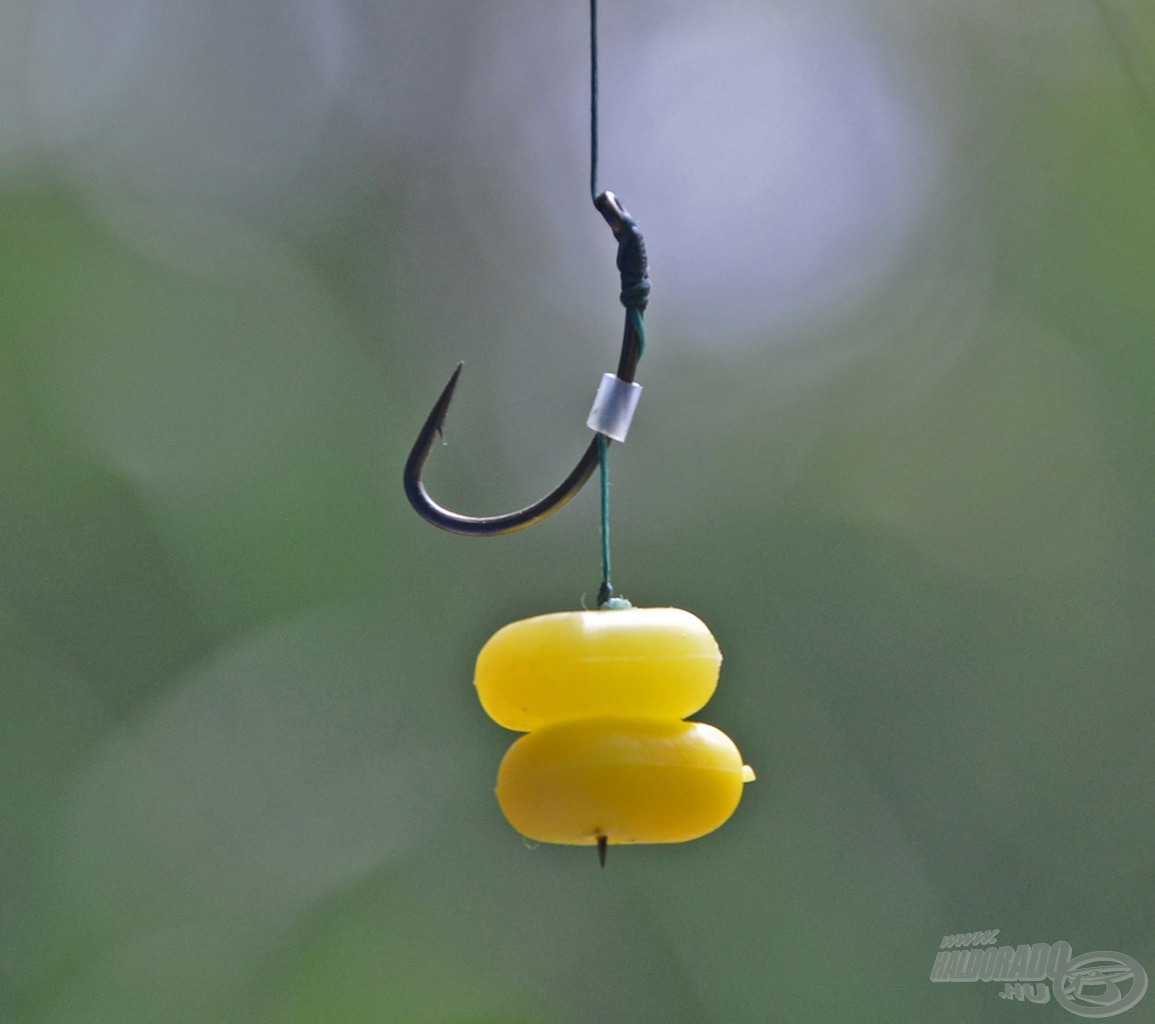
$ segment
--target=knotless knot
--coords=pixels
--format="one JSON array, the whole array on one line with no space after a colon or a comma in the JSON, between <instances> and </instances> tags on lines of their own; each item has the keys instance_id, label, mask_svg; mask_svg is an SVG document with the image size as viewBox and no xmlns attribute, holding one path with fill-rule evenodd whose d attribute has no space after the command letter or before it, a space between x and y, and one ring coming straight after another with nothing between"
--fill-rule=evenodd
<instances>
[{"instance_id":1,"label":"knotless knot","mask_svg":"<svg viewBox=\"0 0 1155 1024\"><path fill-rule=\"evenodd\" d=\"M618 242L617 266L621 280L620 302L628 309L644 310L647 306L652 284L648 275L648 260L643 236L635 221L628 214L624 214L614 232Z\"/></svg>"},{"instance_id":2,"label":"knotless knot","mask_svg":"<svg viewBox=\"0 0 1155 1024\"><path fill-rule=\"evenodd\" d=\"M647 276L640 280L623 289L620 295L620 302L628 309L644 310L647 306L652 284Z\"/></svg>"}]
</instances>

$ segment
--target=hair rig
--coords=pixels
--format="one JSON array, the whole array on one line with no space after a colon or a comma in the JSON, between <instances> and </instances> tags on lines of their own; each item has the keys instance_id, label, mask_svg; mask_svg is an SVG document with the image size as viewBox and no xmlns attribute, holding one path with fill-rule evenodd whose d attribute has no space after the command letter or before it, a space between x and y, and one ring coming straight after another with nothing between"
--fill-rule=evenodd
<instances>
[{"instance_id":1,"label":"hair rig","mask_svg":"<svg viewBox=\"0 0 1155 1024\"><path fill-rule=\"evenodd\" d=\"M451 511L430 498L421 475L436 436L440 434L461 373L459 363L423 424L405 465L404 483L409 502L426 521L446 531L475 536L505 535L542 521L568 502L600 467L602 576L597 609L546 614L511 623L489 638L477 657L474 682L482 707L499 725L522 733L499 766L496 794L505 818L527 839L548 843L596 846L603 866L609 844L683 842L712 832L733 814L753 773L730 738L713 726L684 720L704 706L716 689L722 655L708 627L692 613L674 608L637 608L614 594L610 580L608 450L611 441L625 441L642 388L634 379L645 344L643 316L651 292L645 244L639 227L612 193L597 191L597 53L596 0L591 1L591 196L616 238L625 325L617 372L603 374L587 423L596 434L575 467L553 491L522 509L496 516L474 517Z\"/></svg>"}]
</instances>

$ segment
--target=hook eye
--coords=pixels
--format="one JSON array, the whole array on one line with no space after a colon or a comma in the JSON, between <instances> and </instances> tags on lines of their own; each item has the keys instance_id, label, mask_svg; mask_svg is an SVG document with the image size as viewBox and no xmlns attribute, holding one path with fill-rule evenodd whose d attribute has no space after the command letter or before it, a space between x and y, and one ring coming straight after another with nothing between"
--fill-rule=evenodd
<instances>
[{"instance_id":1,"label":"hook eye","mask_svg":"<svg viewBox=\"0 0 1155 1024\"><path fill-rule=\"evenodd\" d=\"M616 237L624 226L625 221L629 216L613 192L603 191L594 200L595 207L607 222Z\"/></svg>"}]
</instances>

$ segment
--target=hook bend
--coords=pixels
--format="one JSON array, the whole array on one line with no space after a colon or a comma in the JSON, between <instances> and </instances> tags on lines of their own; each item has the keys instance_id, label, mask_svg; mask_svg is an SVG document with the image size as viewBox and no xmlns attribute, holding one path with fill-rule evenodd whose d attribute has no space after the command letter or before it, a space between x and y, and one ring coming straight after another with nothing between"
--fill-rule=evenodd
<instances>
[{"instance_id":1,"label":"hook bend","mask_svg":"<svg viewBox=\"0 0 1155 1024\"><path fill-rule=\"evenodd\" d=\"M515 511L495 516L479 517L464 515L445 508L430 496L422 480L422 472L436 438L441 431L462 370L459 363L427 417L408 456L404 471L404 486L409 502L421 517L431 524L449 532L473 536L499 535L516 531L538 523L557 511L580 491L599 464L599 435L595 435L576 465L559 485L538 501ZM617 263L622 283L621 301L627 310L617 376L624 381L632 383L644 345L643 313L648 300L650 286L644 240L637 225L612 193L604 192L595 197L594 204L611 228L618 243Z\"/></svg>"}]
</instances>

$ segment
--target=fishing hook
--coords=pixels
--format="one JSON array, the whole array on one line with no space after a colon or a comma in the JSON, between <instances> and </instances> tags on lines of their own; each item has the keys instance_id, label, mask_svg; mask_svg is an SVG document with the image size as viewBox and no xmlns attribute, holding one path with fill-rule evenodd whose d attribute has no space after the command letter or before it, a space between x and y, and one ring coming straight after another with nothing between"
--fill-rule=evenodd
<instances>
[{"instance_id":1,"label":"fishing hook","mask_svg":"<svg viewBox=\"0 0 1155 1024\"><path fill-rule=\"evenodd\" d=\"M575 467L557 487L541 499L519 510L496 516L476 517L459 514L443 507L430 497L422 480L422 471L436 436L442 433L445 418L462 369L459 363L426 419L411 450L404 469L404 484L407 497L418 514L428 522L444 530L464 535L485 536L509 533L534 525L554 513L578 493L598 466L601 445L612 443L604 434L596 434ZM594 205L609 225L618 243L617 265L621 278L621 302L626 308L625 326L617 373L619 380L632 383L645 342L642 315L648 301L650 285L644 239L636 223L612 193L602 191L594 200Z\"/></svg>"}]
</instances>

